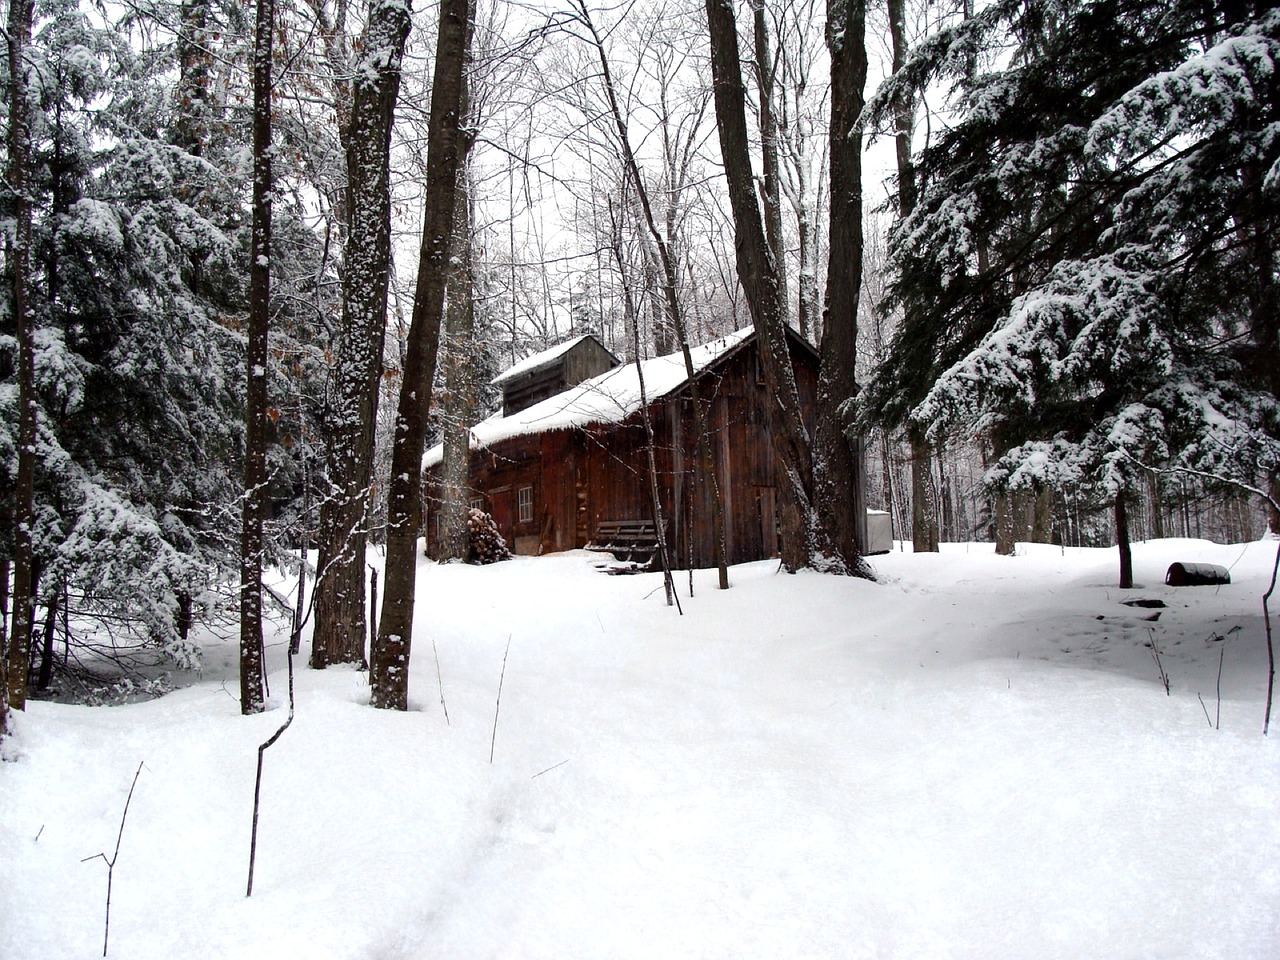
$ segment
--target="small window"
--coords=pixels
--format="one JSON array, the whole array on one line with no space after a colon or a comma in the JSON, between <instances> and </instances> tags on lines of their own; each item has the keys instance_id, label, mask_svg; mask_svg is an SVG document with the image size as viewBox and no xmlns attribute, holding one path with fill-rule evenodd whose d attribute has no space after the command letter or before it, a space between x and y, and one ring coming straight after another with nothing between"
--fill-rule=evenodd
<instances>
[{"instance_id":1,"label":"small window","mask_svg":"<svg viewBox=\"0 0 1280 960\"><path fill-rule=\"evenodd\" d=\"M525 486L518 489L518 516L519 522L531 522L533 519L533 490L532 486Z\"/></svg>"},{"instance_id":2,"label":"small window","mask_svg":"<svg viewBox=\"0 0 1280 960\"><path fill-rule=\"evenodd\" d=\"M483 512L484 508L484 503L483 498L476 498L471 500L469 505L471 509Z\"/></svg>"}]
</instances>

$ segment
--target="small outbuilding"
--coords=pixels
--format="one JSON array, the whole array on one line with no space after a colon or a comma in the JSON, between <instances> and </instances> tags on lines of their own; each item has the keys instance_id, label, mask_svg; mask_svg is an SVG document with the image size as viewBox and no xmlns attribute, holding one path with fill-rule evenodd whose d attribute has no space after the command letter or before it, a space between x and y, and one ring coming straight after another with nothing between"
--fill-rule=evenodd
<instances>
[{"instance_id":1,"label":"small outbuilding","mask_svg":"<svg viewBox=\"0 0 1280 960\"><path fill-rule=\"evenodd\" d=\"M710 499L697 474L696 437L689 380L681 353L623 365L591 336L532 357L494 379L504 390L504 411L470 429L469 502L491 514L515 553L528 555L586 547L602 524L652 520L641 398L641 374L654 434L658 482L668 542L676 567L715 565ZM711 442L723 497L727 559L735 564L778 555L778 496L769 403L753 329L747 328L691 350L703 401L710 404ZM804 418L812 431L819 359L814 347L792 330L788 342ZM438 444L424 456L428 553L434 556L438 537L442 448ZM581 360L583 372L610 359L613 366L524 406L528 383L572 380L571 365Z\"/></svg>"}]
</instances>

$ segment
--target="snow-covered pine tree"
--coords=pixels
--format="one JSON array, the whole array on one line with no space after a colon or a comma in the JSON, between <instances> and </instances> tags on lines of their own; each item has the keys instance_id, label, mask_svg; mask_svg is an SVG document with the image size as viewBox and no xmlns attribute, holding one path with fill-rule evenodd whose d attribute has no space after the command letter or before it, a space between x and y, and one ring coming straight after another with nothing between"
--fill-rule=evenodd
<instances>
[{"instance_id":1,"label":"snow-covered pine tree","mask_svg":"<svg viewBox=\"0 0 1280 960\"><path fill-rule=\"evenodd\" d=\"M894 296L911 308L886 365L869 391L868 410L875 419L923 424L933 431L958 425L991 441L999 457L987 480L1006 487L1078 486L1119 507L1145 464L1195 467L1253 486L1274 476L1280 461L1275 247L1280 113L1276 68L1280 14L1260 3L1208 8L1199 3L1035 2L1004 0L925 41L901 74L879 94L872 112L889 110L900 90L950 79L956 122L918 157L922 188L919 205L893 234ZM996 59L996 50L1011 42L1012 54ZM965 69L976 56L986 67Z\"/></svg>"},{"instance_id":2,"label":"snow-covered pine tree","mask_svg":"<svg viewBox=\"0 0 1280 960\"><path fill-rule=\"evenodd\" d=\"M215 34L231 35L220 6L206 5L204 62L186 55L165 21L146 18L138 8L114 23L70 0L42 0L28 59L31 65L33 242L36 400L38 412L35 545L42 605L65 589L71 601L73 631L83 636L104 616L181 664L191 664L197 647L184 633L191 616L209 611L233 561L242 436L238 428L244 383L244 267L246 256L244 117L229 94L228 72L238 69L238 49L205 46ZM16 422L9 301L5 299L0 361L0 487L11 489ZM286 277L314 276L319 245L286 212ZM287 500L291 472L278 442L268 452L283 487L272 491ZM300 431L288 422L295 407L278 396L274 440ZM285 339L272 355L309 372ZM209 70L193 76L196 60ZM13 529L4 529L6 553Z\"/></svg>"}]
</instances>

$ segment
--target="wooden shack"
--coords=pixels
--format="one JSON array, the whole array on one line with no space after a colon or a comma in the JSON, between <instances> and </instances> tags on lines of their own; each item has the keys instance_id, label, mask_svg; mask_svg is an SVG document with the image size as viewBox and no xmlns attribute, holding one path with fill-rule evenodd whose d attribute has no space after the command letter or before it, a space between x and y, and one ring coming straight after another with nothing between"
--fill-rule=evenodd
<instances>
[{"instance_id":1,"label":"wooden shack","mask_svg":"<svg viewBox=\"0 0 1280 960\"><path fill-rule=\"evenodd\" d=\"M620 365L529 405L490 418L471 429L470 503L488 511L515 552L527 555L585 547L602 522L652 519L638 371L634 363ZM724 503L727 556L731 564L777 556L777 492L768 403L754 333L748 328L692 350L702 397L711 406L711 440ZM696 441L689 384L681 354L646 360L641 366L652 426L663 515L676 567L714 565L710 499L696 472ZM788 341L805 419L811 428L819 360L814 348L794 332ZM428 553L434 556L438 530L441 447L436 446L424 457Z\"/></svg>"}]
</instances>

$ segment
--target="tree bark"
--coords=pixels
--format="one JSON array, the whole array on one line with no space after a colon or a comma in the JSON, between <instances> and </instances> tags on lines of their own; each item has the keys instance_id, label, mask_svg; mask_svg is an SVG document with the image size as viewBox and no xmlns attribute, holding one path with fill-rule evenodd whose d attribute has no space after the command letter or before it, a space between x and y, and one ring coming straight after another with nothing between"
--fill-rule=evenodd
<instances>
[{"instance_id":1,"label":"tree bark","mask_svg":"<svg viewBox=\"0 0 1280 960\"><path fill-rule=\"evenodd\" d=\"M830 539L833 560L845 573L868 574L863 561L866 508L862 443L854 425L853 406L858 390L856 379L857 337L863 256L863 229L861 152L863 137L856 124L863 107L867 65L865 42L865 0L827 0L826 42L831 57L830 196L829 261L817 401L815 440L815 499L820 520Z\"/></svg>"},{"instance_id":2,"label":"tree bark","mask_svg":"<svg viewBox=\"0 0 1280 960\"><path fill-rule=\"evenodd\" d=\"M454 244L445 315L444 394L442 401L443 438L442 483L440 511L441 529L438 544L438 560L465 560L470 542L466 516L469 503L469 429L477 414L474 362L474 301L472 293L470 200L464 159L455 211Z\"/></svg>"},{"instance_id":3,"label":"tree bark","mask_svg":"<svg viewBox=\"0 0 1280 960\"><path fill-rule=\"evenodd\" d=\"M994 493L995 533L995 554L1005 556L1012 556L1016 551L1015 495L1010 490L999 490Z\"/></svg>"},{"instance_id":4,"label":"tree bark","mask_svg":"<svg viewBox=\"0 0 1280 960\"><path fill-rule=\"evenodd\" d=\"M472 242L473 224L468 164L475 137L469 131L461 135L459 173L455 205L450 273L446 295L444 396L442 400L443 437L441 527L438 545L438 560L466 560L470 539L467 517L469 502L470 426L478 416L474 298L472 266L473 246ZM470 93L467 71L471 62L470 55L464 71L459 113L466 118L471 108ZM469 8L474 16L473 0Z\"/></svg>"},{"instance_id":5,"label":"tree bark","mask_svg":"<svg viewBox=\"0 0 1280 960\"><path fill-rule=\"evenodd\" d=\"M774 62L771 50L764 0L751 0L756 75L759 94L759 115L762 179L760 192L764 210L764 223L768 245L778 269L778 295L784 306L784 323L789 314L789 297L785 266L785 251L782 226L781 195L777 125L774 114Z\"/></svg>"},{"instance_id":6,"label":"tree bark","mask_svg":"<svg viewBox=\"0 0 1280 960\"><path fill-rule=\"evenodd\" d=\"M36 410L34 374L34 314L30 296L30 268L32 213L28 192L28 161L31 149L25 62L32 28L33 0L10 0L7 37L10 72L10 114L8 179L14 207L14 232L9 250L12 304L18 349L19 422L18 427L18 460L14 491L14 556L13 619L4 666L4 689L0 694L0 737L8 731L9 709L25 710L27 680L30 663L31 626L34 609L34 479L36 448Z\"/></svg>"},{"instance_id":7,"label":"tree bark","mask_svg":"<svg viewBox=\"0 0 1280 960\"><path fill-rule=\"evenodd\" d=\"M448 274L448 253L452 233L457 176L461 160L460 110L462 101L463 70L471 35L467 0L441 0L428 134L424 225L415 297L406 347L403 379L397 410L388 501L387 555L381 620L369 667L374 707L407 710L408 677L411 648L417 560L416 542L420 523L421 466L432 382L436 364Z\"/></svg>"},{"instance_id":8,"label":"tree bark","mask_svg":"<svg viewBox=\"0 0 1280 960\"><path fill-rule=\"evenodd\" d=\"M785 332L785 312L779 296L778 270L768 248L753 184L745 110L745 93L738 53L738 37L732 4L722 0L706 0L717 125L734 223L737 274L754 324L767 392L772 402L771 415L775 468L777 475L783 566L790 571L819 563L830 552L826 536L812 507L813 471L809 436L800 415L799 398Z\"/></svg>"},{"instance_id":9,"label":"tree bark","mask_svg":"<svg viewBox=\"0 0 1280 960\"><path fill-rule=\"evenodd\" d=\"M1124 589L1133 588L1133 574L1132 553L1128 523L1126 499L1125 493L1122 491L1117 493L1114 505L1114 511L1116 534L1119 556L1119 588Z\"/></svg>"},{"instance_id":10,"label":"tree bark","mask_svg":"<svg viewBox=\"0 0 1280 960\"><path fill-rule=\"evenodd\" d=\"M908 436L911 449L911 464L913 499L912 510L912 536L914 552L939 552L939 510L931 480L930 445L917 426L908 425ZM913 104L901 102L895 114L895 144L899 219L905 218L913 211L916 203L915 171L911 156L914 119ZM904 0L886 0L892 47L892 69L896 75L906 63L907 47L904 17Z\"/></svg>"},{"instance_id":11,"label":"tree bark","mask_svg":"<svg viewBox=\"0 0 1280 960\"><path fill-rule=\"evenodd\" d=\"M391 250L389 168L390 141L404 48L410 28L410 9L398 0L377 0L371 11L359 63L354 72L350 122L345 136L347 176L347 238L342 279L343 317L336 350L330 432L327 453L330 492L322 504L311 667L322 668L331 663L365 663L366 603L364 580L368 508L384 346Z\"/></svg>"},{"instance_id":12,"label":"tree bark","mask_svg":"<svg viewBox=\"0 0 1280 960\"><path fill-rule=\"evenodd\" d=\"M263 527L267 502L266 477L266 438L271 229L272 202L271 125L271 100L274 0L257 0L253 70L253 193L247 362L244 491L240 561L240 698L242 715L254 714L264 710L261 578L263 562Z\"/></svg>"},{"instance_id":13,"label":"tree bark","mask_svg":"<svg viewBox=\"0 0 1280 960\"><path fill-rule=\"evenodd\" d=\"M931 450L927 439L917 426L908 425L908 436L911 454L912 505L912 530L913 552L939 552L939 528L937 516L937 505L931 477Z\"/></svg>"}]
</instances>

